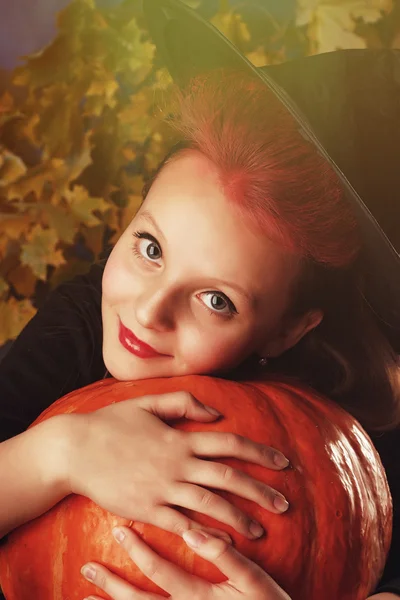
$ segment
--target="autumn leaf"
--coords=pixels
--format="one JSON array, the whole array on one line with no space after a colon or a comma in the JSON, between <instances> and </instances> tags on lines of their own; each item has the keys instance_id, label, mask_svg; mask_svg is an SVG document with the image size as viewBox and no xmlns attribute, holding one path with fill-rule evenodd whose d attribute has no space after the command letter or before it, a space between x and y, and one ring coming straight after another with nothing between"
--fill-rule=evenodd
<instances>
[{"instance_id":1,"label":"autumn leaf","mask_svg":"<svg viewBox=\"0 0 400 600\"><path fill-rule=\"evenodd\" d=\"M152 101L152 91L148 89L139 92L131 97L130 103L120 110L118 123L120 128L119 138L122 143L136 142L137 144L142 145L150 135L155 125L155 119L154 115L150 114L150 108Z\"/></svg>"},{"instance_id":2,"label":"autumn leaf","mask_svg":"<svg viewBox=\"0 0 400 600\"><path fill-rule=\"evenodd\" d=\"M23 200L28 195L33 193L37 199L41 198L45 185L54 179L57 171L63 164L62 159L54 159L34 167L28 170L19 178L5 188L4 195L8 200L19 199Z\"/></svg>"},{"instance_id":3,"label":"autumn leaf","mask_svg":"<svg viewBox=\"0 0 400 600\"><path fill-rule=\"evenodd\" d=\"M14 182L27 172L27 168L21 159L13 153L4 149L1 151L0 149L0 188L8 185Z\"/></svg>"},{"instance_id":4,"label":"autumn leaf","mask_svg":"<svg viewBox=\"0 0 400 600\"><path fill-rule=\"evenodd\" d=\"M79 227L76 218L59 205L55 206L52 204L40 204L43 208L43 214L47 224L56 231L58 236L61 241L71 244L74 240Z\"/></svg>"},{"instance_id":5,"label":"autumn leaf","mask_svg":"<svg viewBox=\"0 0 400 600\"><path fill-rule=\"evenodd\" d=\"M129 225L139 209L142 203L142 195L129 195L129 201L127 207L123 210L122 228L121 226L123 232Z\"/></svg>"},{"instance_id":6,"label":"autumn leaf","mask_svg":"<svg viewBox=\"0 0 400 600\"><path fill-rule=\"evenodd\" d=\"M34 293L36 288L37 279L35 275L29 266L25 265L20 265L8 272L7 276L8 280L12 285L16 291L19 295L27 298L32 297Z\"/></svg>"},{"instance_id":7,"label":"autumn leaf","mask_svg":"<svg viewBox=\"0 0 400 600\"><path fill-rule=\"evenodd\" d=\"M38 279L46 280L47 270L48 265L57 266L63 264L65 260L61 251L56 248L58 241L57 231L50 229L44 229L41 225L37 225L32 230L28 238L27 242L21 245L21 263L30 267Z\"/></svg>"},{"instance_id":8,"label":"autumn leaf","mask_svg":"<svg viewBox=\"0 0 400 600\"><path fill-rule=\"evenodd\" d=\"M313 47L313 51L320 53L333 51L342 48L366 48L366 41L354 32L358 18L367 23L373 23L377 21L392 8L392 0L298 0L296 26L309 26L308 34Z\"/></svg>"},{"instance_id":9,"label":"autumn leaf","mask_svg":"<svg viewBox=\"0 0 400 600\"><path fill-rule=\"evenodd\" d=\"M2 277L0 275L0 299L9 289L9 285L6 280Z\"/></svg>"},{"instance_id":10,"label":"autumn leaf","mask_svg":"<svg viewBox=\"0 0 400 600\"><path fill-rule=\"evenodd\" d=\"M148 73L152 67L155 51L155 45L148 40L144 40L143 31L139 26L136 19L134 18L127 22L121 30L119 35L121 58L121 67L126 68L135 73L137 82L144 78Z\"/></svg>"},{"instance_id":11,"label":"autumn leaf","mask_svg":"<svg viewBox=\"0 0 400 600\"><path fill-rule=\"evenodd\" d=\"M89 135L86 135L82 143L80 150L72 153L62 161L61 160L54 169L52 179L53 183L54 199L61 200L65 193L65 192L69 190L70 184L80 177L87 167L92 164L92 159L91 155L92 149Z\"/></svg>"},{"instance_id":12,"label":"autumn leaf","mask_svg":"<svg viewBox=\"0 0 400 600\"><path fill-rule=\"evenodd\" d=\"M102 212L108 210L108 204L104 199L97 197L91 197L88 192L87 189L82 186L75 185L72 190L67 190L65 193L65 197L69 204L73 216L81 222L89 227L99 225L101 222L99 218L95 216L94 211Z\"/></svg>"},{"instance_id":13,"label":"autumn leaf","mask_svg":"<svg viewBox=\"0 0 400 600\"><path fill-rule=\"evenodd\" d=\"M14 298L12 298L6 302L4 301L0 301L0 345L1 345L8 341L16 338L24 327L31 319L35 315L36 311L31 302L32 301L26 300L18 301Z\"/></svg>"},{"instance_id":14,"label":"autumn leaf","mask_svg":"<svg viewBox=\"0 0 400 600\"><path fill-rule=\"evenodd\" d=\"M40 120L36 127L35 132L40 138L48 156L62 158L75 152L77 148L81 146L84 134L83 116L80 111L76 111L76 102L81 98L76 98L74 86L64 83L50 86L41 92L39 103L40 103Z\"/></svg>"},{"instance_id":15,"label":"autumn leaf","mask_svg":"<svg viewBox=\"0 0 400 600\"><path fill-rule=\"evenodd\" d=\"M103 249L104 243L104 234L105 226L103 222L101 224L91 227L86 231L85 236L86 245L93 253L95 260L100 255Z\"/></svg>"},{"instance_id":16,"label":"autumn leaf","mask_svg":"<svg viewBox=\"0 0 400 600\"><path fill-rule=\"evenodd\" d=\"M243 20L240 14L232 10L221 10L211 19L211 23L233 43L239 47L241 47L244 42L249 42L251 38L250 33L246 24Z\"/></svg>"},{"instance_id":17,"label":"autumn leaf","mask_svg":"<svg viewBox=\"0 0 400 600\"><path fill-rule=\"evenodd\" d=\"M246 53L246 57L254 66L258 67L262 67L268 64L269 62L268 57L263 47L259 47L253 51L249 52Z\"/></svg>"},{"instance_id":18,"label":"autumn leaf","mask_svg":"<svg viewBox=\"0 0 400 600\"><path fill-rule=\"evenodd\" d=\"M2 234L7 236L11 240L19 240L23 234L26 234L30 230L32 222L32 217L28 214L16 214L7 213L3 214L0 214L0 230Z\"/></svg>"},{"instance_id":19,"label":"autumn leaf","mask_svg":"<svg viewBox=\"0 0 400 600\"><path fill-rule=\"evenodd\" d=\"M0 114L9 112L13 109L14 105L14 100L12 95L7 91L5 91L0 97Z\"/></svg>"}]
</instances>

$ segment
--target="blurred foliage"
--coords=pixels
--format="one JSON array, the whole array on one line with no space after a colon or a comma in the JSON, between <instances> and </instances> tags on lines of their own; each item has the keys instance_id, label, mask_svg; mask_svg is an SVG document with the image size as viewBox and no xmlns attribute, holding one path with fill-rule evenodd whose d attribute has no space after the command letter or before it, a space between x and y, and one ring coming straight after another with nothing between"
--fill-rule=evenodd
<instances>
[{"instance_id":1,"label":"blurred foliage","mask_svg":"<svg viewBox=\"0 0 400 600\"><path fill-rule=\"evenodd\" d=\"M97 259L106 245L114 243L140 206L143 182L156 167L171 143L165 127L157 116L158 99L163 98L171 79L162 67L147 32L139 0L129 0L107 9L99 9L93 0L73 0L58 18L58 35L51 44L35 55L27 57L24 65L13 72L11 87L0 96L0 344L15 337L41 304L46 294L59 283L87 270L91 262ZM297 0L219 0L185 0L209 19L257 65L278 63L295 57L345 47L400 47L400 8L390 0Z\"/></svg>"}]
</instances>

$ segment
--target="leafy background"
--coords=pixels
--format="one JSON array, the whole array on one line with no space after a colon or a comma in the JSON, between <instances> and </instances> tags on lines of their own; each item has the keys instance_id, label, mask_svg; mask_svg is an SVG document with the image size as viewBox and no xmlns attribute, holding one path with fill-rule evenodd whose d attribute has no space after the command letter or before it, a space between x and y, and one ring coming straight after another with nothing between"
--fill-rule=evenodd
<instances>
[{"instance_id":1,"label":"leafy background","mask_svg":"<svg viewBox=\"0 0 400 600\"><path fill-rule=\"evenodd\" d=\"M61 282L87 270L107 244L115 242L139 207L144 179L153 171L166 151L171 140L158 116L158 103L170 84L169 75L161 65L147 31L140 0L71 0L60 0L57 26L44 47L24 59L13 69L0 72L0 346L14 338L42 304L48 292ZM400 2L390 0L185 0L220 28L256 65L279 63L292 58L344 48L383 47L400 47ZM12 36L9 27L3 54L21 42L21 55L26 49L26 37ZM19 7L26 22L28 6L21 0L12 5Z\"/></svg>"}]
</instances>

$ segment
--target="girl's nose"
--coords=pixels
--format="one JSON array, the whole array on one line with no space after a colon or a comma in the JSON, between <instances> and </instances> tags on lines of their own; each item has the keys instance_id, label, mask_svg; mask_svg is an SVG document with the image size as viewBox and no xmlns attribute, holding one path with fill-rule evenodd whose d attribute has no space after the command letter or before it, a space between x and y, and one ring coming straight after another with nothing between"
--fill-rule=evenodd
<instances>
[{"instance_id":1,"label":"girl's nose","mask_svg":"<svg viewBox=\"0 0 400 600\"><path fill-rule=\"evenodd\" d=\"M160 330L172 330L175 318L174 315L177 305L176 298L171 290L158 288L157 290L148 290L137 297L135 304L136 320L144 328Z\"/></svg>"}]
</instances>

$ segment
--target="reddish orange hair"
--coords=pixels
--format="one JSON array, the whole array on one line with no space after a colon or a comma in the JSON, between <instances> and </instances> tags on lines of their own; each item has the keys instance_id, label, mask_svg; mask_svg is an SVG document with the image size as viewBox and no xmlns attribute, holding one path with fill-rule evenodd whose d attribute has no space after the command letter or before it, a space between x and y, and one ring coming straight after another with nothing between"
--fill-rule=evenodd
<instances>
[{"instance_id":1,"label":"reddish orange hair","mask_svg":"<svg viewBox=\"0 0 400 600\"><path fill-rule=\"evenodd\" d=\"M165 164L180 156L180 151L189 148L197 149L210 159L218 169L221 185L242 218L273 240L302 258L302 269L292 291L292 301L286 317L294 317L316 307L325 313L322 322L291 349L269 361L267 369L260 374L263 378L267 371L297 378L337 401L359 419L367 429L382 430L400 425L400 389L397 357L382 333L363 295L363 262L356 260L361 244L356 220L346 199L336 173L308 140L303 137L299 127L272 92L258 78L239 72L216 71L196 78L183 91L175 87L167 117L177 133L179 141L162 162L143 190L144 199L154 180ZM250 378L258 374L258 362L251 356L231 374L235 378Z\"/></svg>"},{"instance_id":2,"label":"reddish orange hair","mask_svg":"<svg viewBox=\"0 0 400 600\"><path fill-rule=\"evenodd\" d=\"M196 77L184 90L176 90L170 122L189 147L197 149L210 159L219 170L221 183L227 196L234 202L240 212L269 237L295 253L331 267L342 267L350 264L357 254L360 246L355 219L346 200L336 174L310 142L303 137L292 117L260 80L247 75L221 71L216 71L208 75Z\"/></svg>"}]
</instances>

